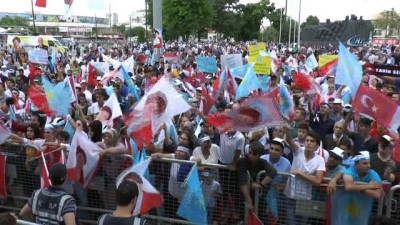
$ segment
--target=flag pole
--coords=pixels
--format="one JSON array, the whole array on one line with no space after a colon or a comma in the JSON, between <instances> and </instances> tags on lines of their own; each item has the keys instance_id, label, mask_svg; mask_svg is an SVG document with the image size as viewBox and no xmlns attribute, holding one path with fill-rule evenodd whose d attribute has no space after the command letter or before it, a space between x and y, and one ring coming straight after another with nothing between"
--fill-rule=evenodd
<instances>
[{"instance_id":1,"label":"flag pole","mask_svg":"<svg viewBox=\"0 0 400 225\"><path fill-rule=\"evenodd\" d=\"M298 23L298 32L297 41L298 49L300 49L300 38L301 28L300 24L301 14L301 10L302 0L298 0L300 1L299 4L299 8Z\"/></svg>"},{"instance_id":2,"label":"flag pole","mask_svg":"<svg viewBox=\"0 0 400 225\"><path fill-rule=\"evenodd\" d=\"M31 4L32 16L33 24L34 32L37 33L35 22L35 16L34 9L33 0L31 0Z\"/></svg>"}]
</instances>

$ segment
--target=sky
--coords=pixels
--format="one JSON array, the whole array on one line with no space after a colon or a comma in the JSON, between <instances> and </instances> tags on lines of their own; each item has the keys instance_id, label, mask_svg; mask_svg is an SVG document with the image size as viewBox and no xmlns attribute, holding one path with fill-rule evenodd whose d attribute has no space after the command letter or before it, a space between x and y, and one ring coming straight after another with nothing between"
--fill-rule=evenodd
<instances>
[{"instance_id":1,"label":"sky","mask_svg":"<svg viewBox=\"0 0 400 225\"><path fill-rule=\"evenodd\" d=\"M344 20L347 15L355 14L357 16L363 16L364 19L371 19L380 12L386 10L393 8L398 12L400 11L400 0L288 0L288 14L298 20L299 2L302 1L301 14L301 22L304 22L309 15L316 15L322 22L329 18L331 21L340 20ZM94 16L95 14L100 17L105 17L105 14L109 12L109 6L111 6L111 13L117 12L119 15L119 22L125 22L129 21L129 14L136 10L144 9L144 0L94 0L95 1L104 1L104 8L102 9L92 10L88 8L90 0L74 0L71 10L72 15L77 15ZM30 0L11 0L12 4L2 4L0 8L0 12L31 12L31 7ZM57 14L64 15L65 8L64 5L63 0L47 0L47 8L42 8L34 7L35 11L44 14ZM269 0L278 7L284 7L285 3L285 0ZM258 2L260 0L240 0L242 4ZM0 2L6 1L8 0L0 0ZM108 4L111 1L111 5Z\"/></svg>"}]
</instances>

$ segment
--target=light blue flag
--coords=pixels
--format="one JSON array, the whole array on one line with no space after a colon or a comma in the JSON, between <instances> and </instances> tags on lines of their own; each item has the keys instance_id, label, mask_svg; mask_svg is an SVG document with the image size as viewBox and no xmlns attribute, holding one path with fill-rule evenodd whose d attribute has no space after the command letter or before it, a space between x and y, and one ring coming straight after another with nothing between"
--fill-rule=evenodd
<instances>
[{"instance_id":1,"label":"light blue flag","mask_svg":"<svg viewBox=\"0 0 400 225\"><path fill-rule=\"evenodd\" d=\"M262 92L266 92L268 91L269 83L271 78L270 76L262 75L263 76L258 76L258 78L261 88Z\"/></svg>"},{"instance_id":2,"label":"light blue flag","mask_svg":"<svg viewBox=\"0 0 400 225\"><path fill-rule=\"evenodd\" d=\"M368 221L374 199L367 196L363 193L357 192L346 192L343 188L337 190L335 194L332 196L331 203L331 215L336 215L331 218L331 225L339 225L362 224L368 224Z\"/></svg>"},{"instance_id":3,"label":"light blue flag","mask_svg":"<svg viewBox=\"0 0 400 225\"><path fill-rule=\"evenodd\" d=\"M205 205L205 202L202 190L200 184L198 172L196 165L194 165L187 179L187 188L179 207L177 213L180 216L194 223L199 225L203 225L207 224L207 213Z\"/></svg>"},{"instance_id":4,"label":"light blue flag","mask_svg":"<svg viewBox=\"0 0 400 225\"><path fill-rule=\"evenodd\" d=\"M245 64L245 65L237 67L231 68L230 71L232 76L235 77L242 79L243 79L249 67L253 67L253 65L251 64Z\"/></svg>"},{"instance_id":5,"label":"light blue flag","mask_svg":"<svg viewBox=\"0 0 400 225\"><path fill-rule=\"evenodd\" d=\"M121 72L124 78L124 82L125 82L128 88L129 92L130 93L134 96L136 100L139 100L139 96L138 89L136 85L131 78L128 73L122 65L121 68Z\"/></svg>"},{"instance_id":6,"label":"light blue flag","mask_svg":"<svg viewBox=\"0 0 400 225\"><path fill-rule=\"evenodd\" d=\"M63 81L56 84L52 84L47 78L48 77L43 76L42 79L45 92L50 108L58 113L58 115L67 115L69 114L69 110L73 101L73 94L70 88L68 82L68 78Z\"/></svg>"},{"instance_id":7,"label":"light blue flag","mask_svg":"<svg viewBox=\"0 0 400 225\"><path fill-rule=\"evenodd\" d=\"M308 71L312 71L319 66L319 65L314 55L315 54L311 54L307 59L305 65Z\"/></svg>"},{"instance_id":8,"label":"light blue flag","mask_svg":"<svg viewBox=\"0 0 400 225\"><path fill-rule=\"evenodd\" d=\"M362 77L363 70L361 65L353 54L349 52L343 44L339 42L339 52L338 63L336 73L335 84L346 85L350 87L352 97L354 98L360 84Z\"/></svg>"},{"instance_id":9,"label":"light blue flag","mask_svg":"<svg viewBox=\"0 0 400 225\"><path fill-rule=\"evenodd\" d=\"M65 131L69 134L69 138L68 143L71 143L73 137L75 133L75 130L69 121L67 119L66 125L64 127L64 131Z\"/></svg>"},{"instance_id":10,"label":"light blue flag","mask_svg":"<svg viewBox=\"0 0 400 225\"><path fill-rule=\"evenodd\" d=\"M254 71L254 67L253 65L247 69L246 72L245 76L241 82L238 88L236 93L235 100L237 100L241 98L249 95L252 91L256 90L261 89L261 85Z\"/></svg>"},{"instance_id":11,"label":"light blue flag","mask_svg":"<svg viewBox=\"0 0 400 225\"><path fill-rule=\"evenodd\" d=\"M174 143L178 145L179 143L179 141L178 134L174 125L171 120L171 124L169 126L169 133L170 137Z\"/></svg>"},{"instance_id":12,"label":"light blue flag","mask_svg":"<svg viewBox=\"0 0 400 225\"><path fill-rule=\"evenodd\" d=\"M282 67L288 76L289 75L291 74L291 68L287 65L283 63L282 62Z\"/></svg>"},{"instance_id":13,"label":"light blue flag","mask_svg":"<svg viewBox=\"0 0 400 225\"><path fill-rule=\"evenodd\" d=\"M294 104L292 95L289 93L288 89L284 83L282 78L279 85L280 97L280 111L282 115L283 116L288 119L290 119L290 117L294 110Z\"/></svg>"},{"instance_id":14,"label":"light blue flag","mask_svg":"<svg viewBox=\"0 0 400 225\"><path fill-rule=\"evenodd\" d=\"M195 58L197 65L199 71L202 72L211 73L215 73L218 71L216 58L214 57L210 57L196 56Z\"/></svg>"}]
</instances>

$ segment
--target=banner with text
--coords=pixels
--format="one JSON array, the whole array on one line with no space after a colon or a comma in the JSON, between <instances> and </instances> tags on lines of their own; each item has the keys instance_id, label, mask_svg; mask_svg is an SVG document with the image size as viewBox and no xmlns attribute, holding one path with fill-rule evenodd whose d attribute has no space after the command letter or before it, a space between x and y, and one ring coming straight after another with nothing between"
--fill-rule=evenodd
<instances>
[{"instance_id":1,"label":"banner with text","mask_svg":"<svg viewBox=\"0 0 400 225\"><path fill-rule=\"evenodd\" d=\"M198 68L200 72L211 73L215 73L218 71L217 66L217 62L215 57L206 57L196 56L195 58L197 65Z\"/></svg>"},{"instance_id":2,"label":"banner with text","mask_svg":"<svg viewBox=\"0 0 400 225\"><path fill-rule=\"evenodd\" d=\"M260 51L266 51L266 43L262 42L261 42L256 45L250 45L249 50L249 55L253 57L254 56L258 56L260 53Z\"/></svg>"},{"instance_id":3,"label":"banner with text","mask_svg":"<svg viewBox=\"0 0 400 225\"><path fill-rule=\"evenodd\" d=\"M267 56L252 56L248 58L249 63L253 63L254 65L254 70L256 74L267 75L269 75L271 72L271 57Z\"/></svg>"},{"instance_id":4,"label":"banner with text","mask_svg":"<svg viewBox=\"0 0 400 225\"><path fill-rule=\"evenodd\" d=\"M44 49L38 48L37 49L33 49L29 51L28 56L29 60L31 63L42 64L47 65L48 63L48 51Z\"/></svg>"},{"instance_id":5,"label":"banner with text","mask_svg":"<svg viewBox=\"0 0 400 225\"><path fill-rule=\"evenodd\" d=\"M222 55L221 58L221 68L223 69L227 68L230 69L235 67L239 67L243 65L242 55L240 54L231 54L227 55Z\"/></svg>"},{"instance_id":6,"label":"banner with text","mask_svg":"<svg viewBox=\"0 0 400 225\"><path fill-rule=\"evenodd\" d=\"M380 65L374 65L375 69L375 75L379 77L380 76L391 76L400 77L400 66L396 66Z\"/></svg>"}]
</instances>

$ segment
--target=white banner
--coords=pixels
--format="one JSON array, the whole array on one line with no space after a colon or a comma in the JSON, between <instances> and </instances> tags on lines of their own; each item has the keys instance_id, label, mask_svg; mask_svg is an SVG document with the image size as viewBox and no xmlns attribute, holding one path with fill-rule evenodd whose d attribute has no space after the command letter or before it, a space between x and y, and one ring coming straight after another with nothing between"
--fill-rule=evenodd
<instances>
[{"instance_id":1,"label":"white banner","mask_svg":"<svg viewBox=\"0 0 400 225\"><path fill-rule=\"evenodd\" d=\"M239 67L243 65L242 55L240 54L231 54L227 55L222 55L221 58L221 68L224 69L227 67L229 69L236 67Z\"/></svg>"},{"instance_id":2,"label":"white banner","mask_svg":"<svg viewBox=\"0 0 400 225\"><path fill-rule=\"evenodd\" d=\"M28 56L29 56L29 60L31 63L42 64L47 65L48 63L48 51L44 49L38 48L30 50Z\"/></svg>"}]
</instances>

